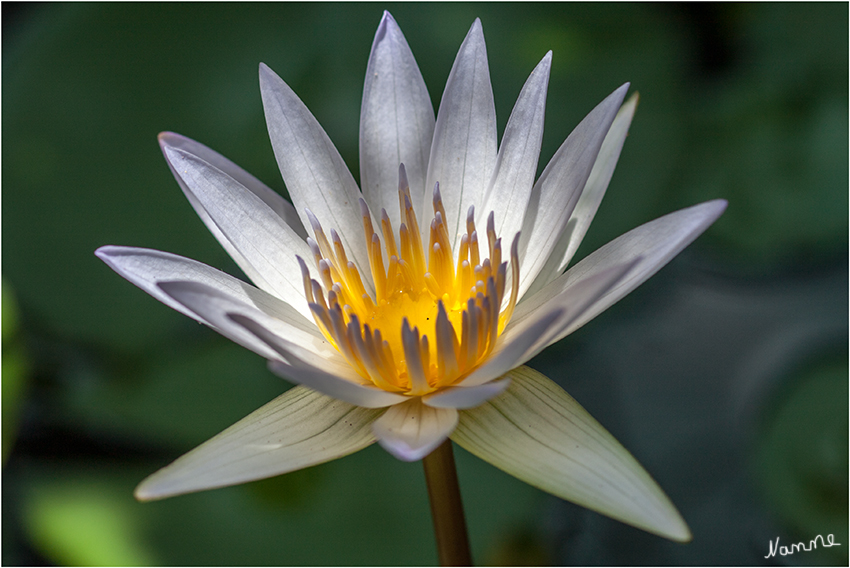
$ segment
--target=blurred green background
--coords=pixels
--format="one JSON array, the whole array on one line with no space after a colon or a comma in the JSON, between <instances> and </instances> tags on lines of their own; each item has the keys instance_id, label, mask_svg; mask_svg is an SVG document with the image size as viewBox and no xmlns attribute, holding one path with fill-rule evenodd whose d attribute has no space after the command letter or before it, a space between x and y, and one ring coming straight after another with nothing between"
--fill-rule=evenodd
<instances>
[{"instance_id":1,"label":"blurred green background","mask_svg":"<svg viewBox=\"0 0 850 568\"><path fill-rule=\"evenodd\" d=\"M117 276L92 255L103 244L137 245L179 253L242 276L187 204L160 154L155 134L168 129L204 142L285 194L267 136L257 82L257 63L266 62L298 93L332 138L357 179L359 100L367 57L383 9L390 10L406 34L436 107L457 50L475 16L484 23L500 133L526 76L549 48L554 51L541 168L584 114L626 80L642 98L613 182L579 257L637 225L684 206L723 196L731 204L723 217L666 269L608 312L530 363L560 383L635 454L675 502L695 533L693 544L675 545L549 496L456 449L475 560L490 564L848 564L848 4L147 4L16 4L2 3L2 400L3 434L2 561L3 565L193 565L434 564L436 559L421 465L400 463L375 446L342 460L261 482L141 505L132 499L136 482L289 388L255 356L165 307ZM832 533L841 546L767 560L769 540L806 541Z\"/></svg>"}]
</instances>

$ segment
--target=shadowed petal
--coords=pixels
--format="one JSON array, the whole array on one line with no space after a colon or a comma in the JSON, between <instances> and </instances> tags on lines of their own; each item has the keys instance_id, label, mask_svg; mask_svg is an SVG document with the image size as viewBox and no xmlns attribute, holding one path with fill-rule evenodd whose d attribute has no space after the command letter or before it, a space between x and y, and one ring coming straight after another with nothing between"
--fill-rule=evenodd
<instances>
[{"instance_id":1,"label":"shadowed petal","mask_svg":"<svg viewBox=\"0 0 850 568\"><path fill-rule=\"evenodd\" d=\"M398 25L389 13L385 11L375 36L367 68L360 116L360 161L361 189L373 213L379 214L382 208L386 208L393 227L397 229L400 223L398 201L398 169L400 162L405 165L413 205L418 218L423 219L422 209L428 163L435 122L434 111L426 86L412 53Z\"/></svg>"},{"instance_id":2,"label":"shadowed petal","mask_svg":"<svg viewBox=\"0 0 850 568\"><path fill-rule=\"evenodd\" d=\"M145 479L135 490L136 498L144 501L253 481L293 471L335 459L365 448L375 441L370 425L382 411L357 407L303 387L296 386L169 465Z\"/></svg>"},{"instance_id":3,"label":"shadowed petal","mask_svg":"<svg viewBox=\"0 0 850 568\"><path fill-rule=\"evenodd\" d=\"M638 227L601 247L534 295L526 298L516 308L513 318L520 320L554 297L560 294L574 283L615 266L635 261L634 267L629 270L628 275L590 306L579 318L551 340L550 344L556 342L586 323L629 293L649 278L693 241L723 213L727 205L726 200L714 200L674 212Z\"/></svg>"},{"instance_id":4,"label":"shadowed petal","mask_svg":"<svg viewBox=\"0 0 850 568\"><path fill-rule=\"evenodd\" d=\"M431 211L431 191L437 181L440 185L449 237L453 240L452 249L456 251L460 238L456 235L463 232L468 208L472 205L480 206L493 171L497 155L497 139L495 110L481 20L476 19L461 46L446 84L437 116L426 184L424 211ZM427 242L428 223L422 223L423 235Z\"/></svg>"},{"instance_id":5,"label":"shadowed petal","mask_svg":"<svg viewBox=\"0 0 850 568\"><path fill-rule=\"evenodd\" d=\"M487 360L474 370L460 382L459 386L469 388L477 385L481 385L498 377L525 361L522 356L542 337L550 335L552 327L557 325L565 314L564 310L556 308L540 312L533 318L528 318L521 323L513 327L509 334L507 329L498 339L496 345Z\"/></svg>"},{"instance_id":6,"label":"shadowed petal","mask_svg":"<svg viewBox=\"0 0 850 568\"><path fill-rule=\"evenodd\" d=\"M301 384L338 399L367 408L380 408L405 401L409 397L399 394L385 391L368 384L339 356L332 366L299 349L282 337L272 332L249 317L238 313L232 313L227 316L273 349L285 361L273 360L269 361L269 367L272 372L294 382Z\"/></svg>"},{"instance_id":7,"label":"shadowed petal","mask_svg":"<svg viewBox=\"0 0 850 568\"><path fill-rule=\"evenodd\" d=\"M584 193L601 198L611 174L630 123L632 113L620 113L622 117L616 127L612 126L628 87L628 82L610 95L583 119L557 151L534 186L522 226L520 246L521 269L519 298L522 299L550 258L555 257L553 261L560 261L564 251L557 252L558 236L567 231L568 224ZM582 231L579 236L574 229L568 235L570 246L579 241L587 227L582 216ZM588 189L600 186L600 169L608 173L602 192Z\"/></svg>"},{"instance_id":8,"label":"shadowed petal","mask_svg":"<svg viewBox=\"0 0 850 568\"><path fill-rule=\"evenodd\" d=\"M502 379L475 386L467 387L461 385L445 389L433 394L422 397L423 402L427 405L437 408L451 408L460 409L473 408L502 393L509 385L511 379Z\"/></svg>"},{"instance_id":9,"label":"shadowed petal","mask_svg":"<svg viewBox=\"0 0 850 568\"><path fill-rule=\"evenodd\" d=\"M262 321L273 333L286 336L291 343L293 350L297 350L305 357L312 355L314 360L330 369L347 368L347 365L337 351L321 336L306 333L294 328L286 323L268 315L249 304L216 288L199 282L182 281L159 282L158 287L166 294L192 312L205 323L229 339L255 352L267 359L277 358L276 354L263 342L228 317L228 313L242 313Z\"/></svg>"},{"instance_id":10,"label":"shadowed petal","mask_svg":"<svg viewBox=\"0 0 850 568\"><path fill-rule=\"evenodd\" d=\"M193 282L211 287L241 303L251 306L279 321L282 330L294 341L300 341L305 348L313 348L315 342L324 343L323 337L313 321L309 321L290 305L274 296L234 277L196 261L168 253L149 249L115 246L103 246L96 251L96 255L122 276L168 306L221 332L213 323L192 311L163 291L157 284L172 281ZM323 348L316 353L324 353Z\"/></svg>"},{"instance_id":11,"label":"shadowed petal","mask_svg":"<svg viewBox=\"0 0 850 568\"><path fill-rule=\"evenodd\" d=\"M448 438L458 421L458 413L455 409L435 408L423 404L420 398L413 398L407 402L390 407L381 417L372 424L373 433L382 447L399 459L405 461L415 461L423 458Z\"/></svg>"},{"instance_id":12,"label":"shadowed petal","mask_svg":"<svg viewBox=\"0 0 850 568\"><path fill-rule=\"evenodd\" d=\"M313 115L283 80L264 64L260 64L259 74L262 98L269 135L282 176L295 208L305 227L312 226L305 210L309 209L326 227L336 229L349 256L357 266L369 266L367 247L363 238L362 220L357 206L361 193L349 170L328 136ZM371 273L367 269L361 275L368 290L372 289Z\"/></svg>"},{"instance_id":13,"label":"shadowed petal","mask_svg":"<svg viewBox=\"0 0 850 568\"><path fill-rule=\"evenodd\" d=\"M529 326L534 325L552 311L559 311L563 315L532 338L527 344L527 349L513 358L511 368L524 364L554 342L554 337L562 337L562 332L584 316L585 312L595 306L597 301L624 279L637 265L641 259L636 259L590 274L585 278L571 283L557 295L550 298L533 311L522 312L507 325L503 334L505 341L513 341L513 337L519 333L525 333Z\"/></svg>"},{"instance_id":14,"label":"shadowed petal","mask_svg":"<svg viewBox=\"0 0 850 568\"><path fill-rule=\"evenodd\" d=\"M484 460L514 476L549 493L650 532L677 541L688 541L692 537L689 529L669 499L629 452L573 399L551 380L526 366L506 374L512 381L506 392L476 408L462 411L459 423L451 438L462 447Z\"/></svg>"}]
</instances>

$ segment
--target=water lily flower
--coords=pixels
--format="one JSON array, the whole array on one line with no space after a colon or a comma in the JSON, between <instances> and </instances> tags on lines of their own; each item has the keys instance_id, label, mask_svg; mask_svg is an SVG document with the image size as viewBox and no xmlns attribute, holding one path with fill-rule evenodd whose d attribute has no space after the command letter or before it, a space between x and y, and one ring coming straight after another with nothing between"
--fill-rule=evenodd
<instances>
[{"instance_id":1,"label":"water lily flower","mask_svg":"<svg viewBox=\"0 0 850 568\"><path fill-rule=\"evenodd\" d=\"M580 327L649 278L718 218L727 204L718 199L666 215L615 239L565 272L603 197L635 111L637 97L624 101L628 83L613 91L574 129L535 182L552 52L546 54L525 82L499 144L483 29L476 19L459 49L435 119L432 102L411 51L395 20L386 12L377 30L367 68L360 123L360 187L322 127L288 85L264 64L259 67L260 85L270 139L292 204L236 165L201 144L173 133L161 133L159 143L177 182L203 221L255 286L190 259L150 249L104 246L95 253L119 274L160 301L268 359L270 370L298 385L142 482L135 495L147 500L251 481L330 461L377 442L400 460L420 460L448 438L495 466L550 493L648 531L682 542L690 538L688 527L661 489L623 446L553 381L523 364Z\"/></svg>"}]
</instances>

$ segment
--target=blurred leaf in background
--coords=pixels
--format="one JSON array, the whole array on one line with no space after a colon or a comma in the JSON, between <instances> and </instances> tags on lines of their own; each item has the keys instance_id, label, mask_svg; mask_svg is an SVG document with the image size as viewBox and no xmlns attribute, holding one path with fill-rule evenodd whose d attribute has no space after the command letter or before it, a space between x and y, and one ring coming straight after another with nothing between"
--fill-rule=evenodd
<instances>
[{"instance_id":1,"label":"blurred leaf in background","mask_svg":"<svg viewBox=\"0 0 850 568\"><path fill-rule=\"evenodd\" d=\"M242 276L184 200L160 153L155 134L170 129L209 145L285 195L266 131L256 74L261 60L283 77L319 119L357 179L357 140L363 77L375 27L385 8L401 23L436 107L459 44L476 16L484 24L500 133L527 74L548 49L554 50L541 165L596 102L627 80L642 100L606 199L579 252L580 257L639 224L686 205L719 197L730 199L730 209L708 233L631 297L533 363L556 379L646 464L694 528L694 544L676 546L546 496L460 451L457 458L476 562L488 563L763 564L769 538L810 539L817 530L847 534L847 367L817 363L847 340L848 82L848 8L846 4L222 4L3 4L3 453L3 559L3 564L432 564L435 560L426 495L419 464L401 464L376 447L332 463L266 481L143 505L131 501L135 482L289 388L266 371L264 362L155 301L112 273L92 253L101 244L141 245L187 256ZM786 557L786 563L846 563L846 543L838 556ZM90 540L92 534L113 534L110 544ZM6 303L12 288L18 309Z\"/></svg>"}]
</instances>

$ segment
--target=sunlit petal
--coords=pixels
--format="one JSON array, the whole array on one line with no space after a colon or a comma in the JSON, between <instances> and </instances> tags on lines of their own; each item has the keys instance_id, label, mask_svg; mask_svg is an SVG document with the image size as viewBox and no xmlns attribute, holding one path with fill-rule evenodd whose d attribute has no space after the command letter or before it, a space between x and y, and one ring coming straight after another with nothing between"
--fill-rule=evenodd
<instances>
[{"instance_id":1,"label":"sunlit petal","mask_svg":"<svg viewBox=\"0 0 850 568\"><path fill-rule=\"evenodd\" d=\"M215 327L212 323L189 309L164 292L157 284L172 281L194 282L212 287L242 303L250 305L293 329L286 334L293 339L304 338L305 344L312 344L313 340L323 341L321 334L313 322L309 321L290 305L274 296L218 270L196 261L161 251L131 247L105 246L96 250L96 255L122 276L168 306L194 319Z\"/></svg>"},{"instance_id":2,"label":"sunlit petal","mask_svg":"<svg viewBox=\"0 0 850 568\"><path fill-rule=\"evenodd\" d=\"M465 449L512 475L557 496L647 531L678 541L688 541L692 537L689 529L670 500L628 451L572 398L553 382L532 369L522 367L507 373L512 382L506 392L476 408L462 411L459 424L450 438Z\"/></svg>"},{"instance_id":3,"label":"sunlit petal","mask_svg":"<svg viewBox=\"0 0 850 568\"><path fill-rule=\"evenodd\" d=\"M136 489L135 494L139 500L153 500L186 493L238 484L286 473L335 459L362 449L375 442L370 426L382 411L357 407L306 388L296 386L211 439L145 479Z\"/></svg>"},{"instance_id":4,"label":"sunlit petal","mask_svg":"<svg viewBox=\"0 0 850 568\"><path fill-rule=\"evenodd\" d=\"M435 122L434 111L428 91L412 53L398 25L388 12L385 12L376 33L367 67L360 118L360 161L361 189L374 214L379 214L382 208L386 210L394 227L398 227L400 223L397 193L399 163L405 165L413 205L418 216L422 216L423 196L426 190L425 182Z\"/></svg>"},{"instance_id":5,"label":"sunlit petal","mask_svg":"<svg viewBox=\"0 0 850 568\"><path fill-rule=\"evenodd\" d=\"M415 461L423 458L448 438L458 422L458 412L453 408L436 408L423 404L420 398L414 398L407 402L390 407L383 415L372 424L372 430L379 443L383 447L394 456L404 461Z\"/></svg>"},{"instance_id":6,"label":"sunlit petal","mask_svg":"<svg viewBox=\"0 0 850 568\"><path fill-rule=\"evenodd\" d=\"M346 368L345 362L321 334L301 330L263 312L252 305L215 287L203 283L190 281L170 281L157 284L162 292L195 314L196 318L204 322L223 335L268 359L277 358L265 343L236 323L227 315L231 313L241 313L262 321L272 329L275 334L287 337L289 342L305 357L312 355L319 361L333 370L340 367Z\"/></svg>"},{"instance_id":7,"label":"sunlit petal","mask_svg":"<svg viewBox=\"0 0 850 568\"><path fill-rule=\"evenodd\" d=\"M610 164L611 174L630 121L621 119L615 130L612 124L629 85L625 84L610 95L583 119L557 151L534 186L523 223L520 250L522 260L519 298L522 299L549 258L556 254L557 236L569 230L570 243L577 243L584 234L576 235L575 229L567 227L582 194L601 185L598 171ZM595 190L589 191L593 197L605 191ZM612 164L609 156L615 148L616 152ZM603 186L607 187L608 175Z\"/></svg>"},{"instance_id":8,"label":"sunlit petal","mask_svg":"<svg viewBox=\"0 0 850 568\"><path fill-rule=\"evenodd\" d=\"M437 117L426 183L425 210L430 206L430 190L438 181L442 187L448 233L455 251L463 230L468 208L472 205L480 207L495 165L497 154L496 116L482 26L477 18L461 46L450 74L442 97Z\"/></svg>"},{"instance_id":9,"label":"sunlit petal","mask_svg":"<svg viewBox=\"0 0 850 568\"><path fill-rule=\"evenodd\" d=\"M202 144L179 134L171 132L163 132L157 137L164 154L166 147L177 148L195 156L217 168L255 194L283 218L298 235L304 239L308 236L306 231L292 204L251 174L223 156ZM226 249L229 245L229 241L220 239L217 227L205 210L186 186L180 174L172 168L172 172L184 193L206 225L216 236Z\"/></svg>"},{"instance_id":10,"label":"sunlit petal","mask_svg":"<svg viewBox=\"0 0 850 568\"><path fill-rule=\"evenodd\" d=\"M546 97L553 53L549 51L534 69L522 89L506 126L501 143L493 175L478 215L482 222L491 211L495 212L495 232L508 240L512 240L514 236L523 229L523 221L536 174L543 134Z\"/></svg>"},{"instance_id":11,"label":"sunlit petal","mask_svg":"<svg viewBox=\"0 0 850 568\"><path fill-rule=\"evenodd\" d=\"M265 65L260 64L260 86L269 134L281 174L296 210L305 227L311 227L306 211L308 210L337 230L345 247L358 266L368 266L368 252L362 238L361 217L356 208L361 193L349 170L325 131L303 103L284 81ZM366 273L363 280L369 289L372 285L370 275Z\"/></svg>"},{"instance_id":12,"label":"sunlit petal","mask_svg":"<svg viewBox=\"0 0 850 568\"><path fill-rule=\"evenodd\" d=\"M170 164L206 211L223 235L270 287L269 291L282 298L292 298L295 308L309 317L309 309L304 301L295 301L302 290L300 269L294 255L306 256L309 252L308 246L282 218L261 199L227 174L198 157L178 148L166 146L164 151Z\"/></svg>"}]
</instances>

